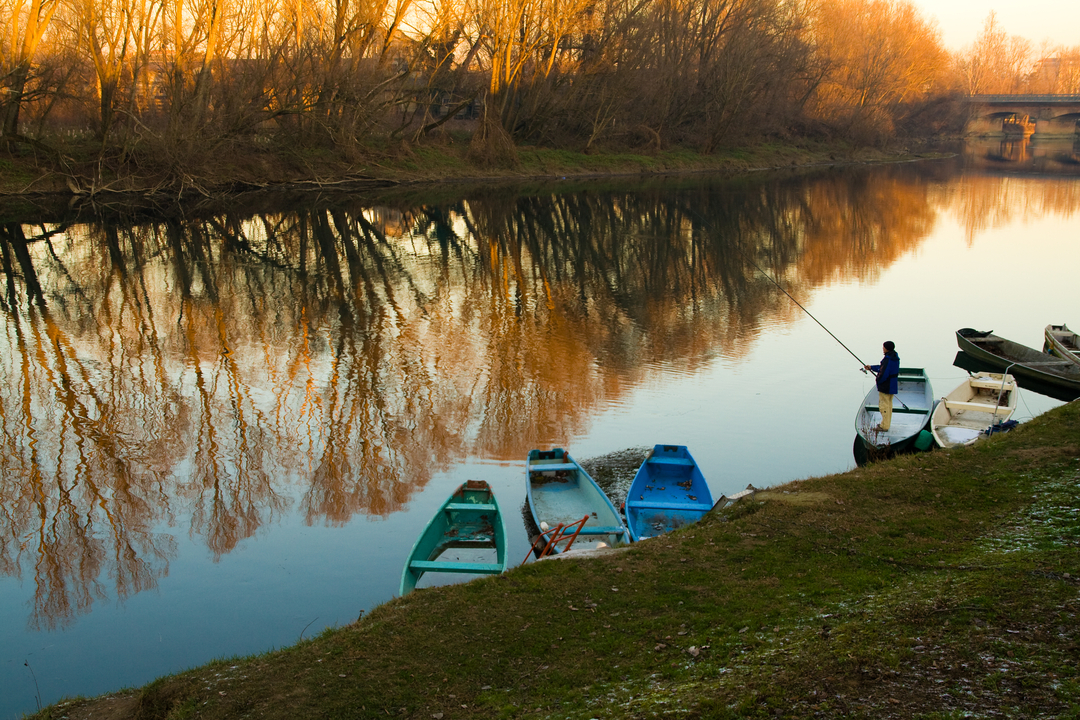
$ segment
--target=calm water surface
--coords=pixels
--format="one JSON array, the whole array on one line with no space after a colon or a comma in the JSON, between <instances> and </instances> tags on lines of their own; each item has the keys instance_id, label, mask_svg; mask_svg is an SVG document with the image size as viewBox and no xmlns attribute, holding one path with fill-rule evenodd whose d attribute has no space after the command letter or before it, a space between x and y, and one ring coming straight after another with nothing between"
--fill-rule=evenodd
<instances>
[{"instance_id":1,"label":"calm water surface","mask_svg":"<svg viewBox=\"0 0 1080 720\"><path fill-rule=\"evenodd\" d=\"M1067 175L1003 172L983 155L969 153L968 162L936 162L729 181L703 179L533 192L489 190L451 201L342 197L165 219L25 222L3 226L0 325L0 718L12 718L67 695L100 694L219 658L267 651L346 623L395 595L404 558L419 531L453 488L470 477L491 482L509 519L511 563L526 557L529 542L517 512L524 500L523 458L531 447L563 446L581 460L661 442L689 445L716 495L851 469L855 411L871 384L854 358L767 279L771 275L865 362L877 362L882 340L894 339L904 364L926 367L939 397L966 376L954 363L956 328L975 326L1039 348L1046 323L1079 323L1080 181ZM1028 419L1060 403L1024 390L1017 414Z\"/></svg>"}]
</instances>

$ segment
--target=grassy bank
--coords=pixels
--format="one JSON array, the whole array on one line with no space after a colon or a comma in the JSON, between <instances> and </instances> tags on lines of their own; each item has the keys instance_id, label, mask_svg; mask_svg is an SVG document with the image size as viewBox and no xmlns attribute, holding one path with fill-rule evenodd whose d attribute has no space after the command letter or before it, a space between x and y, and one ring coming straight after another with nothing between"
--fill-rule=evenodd
<instances>
[{"instance_id":1,"label":"grassy bank","mask_svg":"<svg viewBox=\"0 0 1080 720\"><path fill-rule=\"evenodd\" d=\"M871 717L875 718L1080 717L1080 402L1074 402L973 448L908 456L842 474L790 483L710 514L704 521L674 534L592 558L537 563L463 585L425 590L386 603L351 625L267 655L221 661L108 697L62 703L42 711L40 718L204 718L391 717L424 718Z\"/></svg>"},{"instance_id":2,"label":"grassy bank","mask_svg":"<svg viewBox=\"0 0 1080 720\"><path fill-rule=\"evenodd\" d=\"M698 172L732 172L846 162L881 162L914 156L903 149L888 151L819 142L761 143L705 155L690 150L674 149L645 153L598 152L589 154L539 147L517 147L515 157L497 165L479 164L470 159L467 136L455 137L448 134L439 141L415 147L404 144L346 158L329 151L258 146L233 147L187 160L182 168L155 157L139 158L137 153L122 160L101 159L99 146L75 144L58 148L55 153L0 153L0 195L62 194L88 197L118 195L206 198L260 189L359 187L432 181L583 177Z\"/></svg>"}]
</instances>

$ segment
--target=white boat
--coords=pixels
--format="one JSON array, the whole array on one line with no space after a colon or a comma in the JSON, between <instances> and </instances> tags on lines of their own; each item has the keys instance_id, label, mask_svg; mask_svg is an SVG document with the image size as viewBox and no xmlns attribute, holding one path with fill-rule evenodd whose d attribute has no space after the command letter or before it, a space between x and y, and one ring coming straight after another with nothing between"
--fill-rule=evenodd
<instances>
[{"instance_id":1,"label":"white boat","mask_svg":"<svg viewBox=\"0 0 1080 720\"><path fill-rule=\"evenodd\" d=\"M1015 411L1018 397L1016 382L1012 375L986 372L980 372L965 380L939 402L931 417L931 431L938 446L948 448L969 445L986 435L993 427L1007 421Z\"/></svg>"},{"instance_id":2,"label":"white boat","mask_svg":"<svg viewBox=\"0 0 1080 720\"><path fill-rule=\"evenodd\" d=\"M1080 335L1072 331L1065 325L1051 325L1046 326L1044 333L1045 341L1044 350L1063 359L1069 360L1080 366Z\"/></svg>"}]
</instances>

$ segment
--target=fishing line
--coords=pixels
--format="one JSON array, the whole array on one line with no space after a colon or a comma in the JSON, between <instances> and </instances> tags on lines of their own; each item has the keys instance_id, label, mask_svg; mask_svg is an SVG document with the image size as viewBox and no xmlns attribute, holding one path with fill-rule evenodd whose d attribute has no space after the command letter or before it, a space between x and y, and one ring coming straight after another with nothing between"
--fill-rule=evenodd
<instances>
[{"instance_id":1,"label":"fishing line","mask_svg":"<svg viewBox=\"0 0 1080 720\"><path fill-rule=\"evenodd\" d=\"M822 323L789 293L768 273L764 270L745 252L737 246L734 247L738 250L748 262L779 289L846 350L850 354L860 363L860 368L865 372L863 368L867 365ZM697 216L704 226L706 226L711 234L713 230L712 223L692 208L687 208L690 214Z\"/></svg>"},{"instance_id":2,"label":"fishing line","mask_svg":"<svg viewBox=\"0 0 1080 720\"><path fill-rule=\"evenodd\" d=\"M866 364L824 325L797 300L789 293L773 278L758 265L755 261L743 252L744 257L763 275L794 302L801 309L859 362L863 368Z\"/></svg>"},{"instance_id":3,"label":"fishing line","mask_svg":"<svg viewBox=\"0 0 1080 720\"><path fill-rule=\"evenodd\" d=\"M746 253L742 253L745 259L787 296L846 350L860 363L860 370L866 374L865 363L811 313L796 299L789 293L773 278L767 273L751 258ZM911 409L897 395L893 396L905 410Z\"/></svg>"},{"instance_id":4,"label":"fishing line","mask_svg":"<svg viewBox=\"0 0 1080 720\"><path fill-rule=\"evenodd\" d=\"M736 245L735 247L754 268L771 282L838 343L860 363L860 371L866 373L867 364L863 361L794 297L775 279L755 262L753 258ZM712 230L712 224L693 209L687 208L691 214L697 215L700 220L709 228L710 234ZM894 396L906 410L910 408L898 397Z\"/></svg>"}]
</instances>

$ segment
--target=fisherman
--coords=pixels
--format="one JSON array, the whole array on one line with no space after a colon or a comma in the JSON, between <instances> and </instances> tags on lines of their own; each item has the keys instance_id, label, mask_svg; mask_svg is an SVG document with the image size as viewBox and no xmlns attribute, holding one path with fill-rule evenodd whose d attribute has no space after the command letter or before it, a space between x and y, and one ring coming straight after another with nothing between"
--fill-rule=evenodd
<instances>
[{"instance_id":1,"label":"fisherman","mask_svg":"<svg viewBox=\"0 0 1080 720\"><path fill-rule=\"evenodd\" d=\"M884 357L879 365L864 365L864 369L874 373L876 377L876 383L879 393L879 407L882 421L873 430L887 432L891 426L892 405L894 396L898 390L898 379L900 364L899 356L895 351L895 344L891 341L887 341L882 344Z\"/></svg>"}]
</instances>

